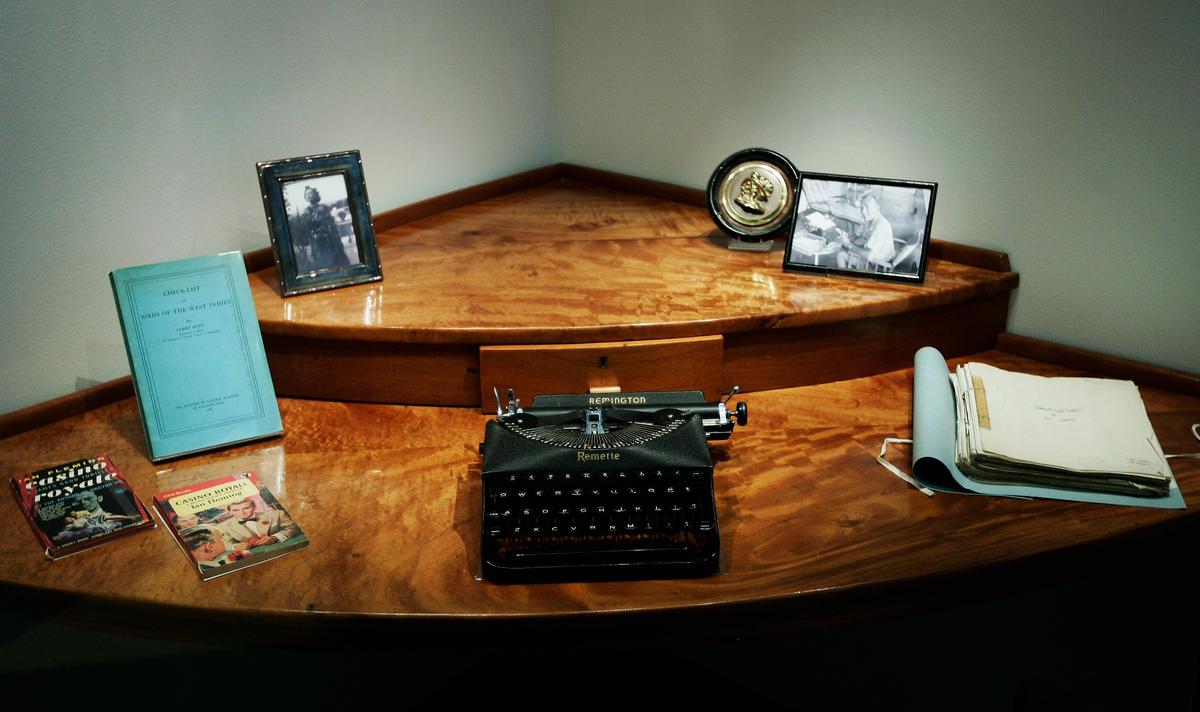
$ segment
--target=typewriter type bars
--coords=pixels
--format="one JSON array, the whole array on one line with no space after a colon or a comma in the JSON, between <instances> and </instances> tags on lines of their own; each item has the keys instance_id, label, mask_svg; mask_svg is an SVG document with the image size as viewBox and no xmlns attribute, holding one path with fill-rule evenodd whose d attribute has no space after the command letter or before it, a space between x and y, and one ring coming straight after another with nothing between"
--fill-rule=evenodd
<instances>
[{"instance_id":1,"label":"typewriter type bars","mask_svg":"<svg viewBox=\"0 0 1200 712\"><path fill-rule=\"evenodd\" d=\"M617 404L593 395L539 396L530 408L522 409L510 391L507 409L499 406L497 419L488 423L483 450L484 501L482 531L482 557L484 577L496 582L696 577L711 574L718 568L720 547L707 438L728 437L734 421L745 424L745 404L731 414L722 403L705 403L700 392L670 392L621 395Z\"/></svg>"}]
</instances>

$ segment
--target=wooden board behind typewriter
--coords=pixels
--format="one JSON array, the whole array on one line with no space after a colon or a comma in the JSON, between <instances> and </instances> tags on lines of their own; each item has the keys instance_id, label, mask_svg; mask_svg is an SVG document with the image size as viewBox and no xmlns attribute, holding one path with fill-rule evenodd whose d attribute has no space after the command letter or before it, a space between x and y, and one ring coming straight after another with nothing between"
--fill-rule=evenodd
<instances>
[{"instance_id":1,"label":"wooden board behind typewriter","mask_svg":"<svg viewBox=\"0 0 1200 712\"><path fill-rule=\"evenodd\" d=\"M702 337L599 343L484 346L479 349L480 366L481 407L483 412L492 412L496 407L493 386L503 395L509 387L527 404L536 394L668 390L702 390L707 400L719 400L722 372L723 336L716 335Z\"/></svg>"}]
</instances>

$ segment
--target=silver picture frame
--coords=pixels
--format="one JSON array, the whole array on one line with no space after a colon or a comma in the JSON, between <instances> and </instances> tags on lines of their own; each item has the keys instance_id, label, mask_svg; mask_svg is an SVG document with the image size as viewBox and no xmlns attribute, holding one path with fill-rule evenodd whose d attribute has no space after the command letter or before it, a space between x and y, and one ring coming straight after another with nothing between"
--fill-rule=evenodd
<instances>
[{"instance_id":1,"label":"silver picture frame","mask_svg":"<svg viewBox=\"0 0 1200 712\"><path fill-rule=\"evenodd\" d=\"M260 162L256 164L263 203L276 264L281 294L285 297L382 280L382 269L375 238L361 157L356 150Z\"/></svg>"}]
</instances>

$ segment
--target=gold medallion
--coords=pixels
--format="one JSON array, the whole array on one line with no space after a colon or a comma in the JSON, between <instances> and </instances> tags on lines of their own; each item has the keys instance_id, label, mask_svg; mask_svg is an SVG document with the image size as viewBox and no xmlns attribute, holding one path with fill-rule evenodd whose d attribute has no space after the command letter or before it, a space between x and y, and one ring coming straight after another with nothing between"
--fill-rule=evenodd
<instances>
[{"instance_id":1,"label":"gold medallion","mask_svg":"<svg viewBox=\"0 0 1200 712\"><path fill-rule=\"evenodd\" d=\"M735 238L757 240L770 238L783 229L790 218L794 200L795 171L784 157L765 149L749 149L732 156L720 165L710 181L709 194L710 211L719 227Z\"/></svg>"}]
</instances>

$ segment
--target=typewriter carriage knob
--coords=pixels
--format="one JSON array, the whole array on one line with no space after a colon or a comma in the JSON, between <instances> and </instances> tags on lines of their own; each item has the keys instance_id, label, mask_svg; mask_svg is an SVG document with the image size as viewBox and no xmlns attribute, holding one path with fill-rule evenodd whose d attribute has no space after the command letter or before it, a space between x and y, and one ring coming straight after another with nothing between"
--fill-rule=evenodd
<instances>
[{"instance_id":1,"label":"typewriter carriage knob","mask_svg":"<svg viewBox=\"0 0 1200 712\"><path fill-rule=\"evenodd\" d=\"M748 408L744 402L738 402L735 407L734 411L734 419L738 425L745 426L748 421ZM728 395L721 404L728 413L728 405L730 401L736 394L740 392L740 386L734 385Z\"/></svg>"},{"instance_id":2,"label":"typewriter carriage knob","mask_svg":"<svg viewBox=\"0 0 1200 712\"><path fill-rule=\"evenodd\" d=\"M743 402L738 402L735 411L735 419L738 425L745 426L748 420L748 410L747 405Z\"/></svg>"}]
</instances>

